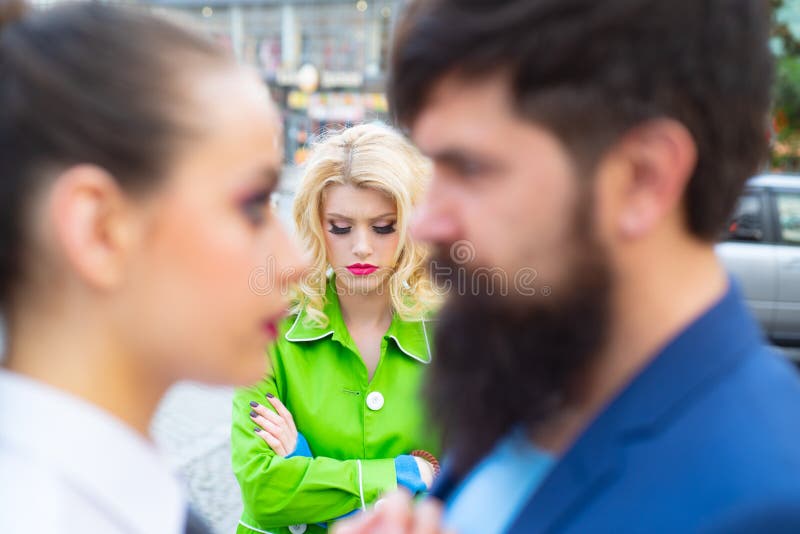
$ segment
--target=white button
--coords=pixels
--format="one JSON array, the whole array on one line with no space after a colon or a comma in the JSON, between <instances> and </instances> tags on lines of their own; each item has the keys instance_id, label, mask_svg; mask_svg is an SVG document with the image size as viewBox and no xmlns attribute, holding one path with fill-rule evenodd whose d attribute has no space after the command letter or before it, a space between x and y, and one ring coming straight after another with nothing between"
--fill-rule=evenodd
<instances>
[{"instance_id":1,"label":"white button","mask_svg":"<svg viewBox=\"0 0 800 534\"><path fill-rule=\"evenodd\" d=\"M375 391L370 393L367 397L366 401L368 408L374 411L378 411L383 407L384 403L384 396L379 392Z\"/></svg>"},{"instance_id":2,"label":"white button","mask_svg":"<svg viewBox=\"0 0 800 534\"><path fill-rule=\"evenodd\" d=\"M305 524L298 524L296 525L292 525L288 527L289 531L293 534L303 534L307 529L307 525Z\"/></svg>"}]
</instances>

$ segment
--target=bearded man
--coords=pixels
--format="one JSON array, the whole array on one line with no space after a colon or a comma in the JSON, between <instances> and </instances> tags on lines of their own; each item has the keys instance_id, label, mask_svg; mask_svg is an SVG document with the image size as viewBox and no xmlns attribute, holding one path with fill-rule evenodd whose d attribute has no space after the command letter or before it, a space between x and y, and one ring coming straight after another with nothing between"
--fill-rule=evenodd
<instances>
[{"instance_id":1,"label":"bearded man","mask_svg":"<svg viewBox=\"0 0 800 534\"><path fill-rule=\"evenodd\" d=\"M747 178L765 162L771 75L768 3L761 0L420 0L413 3L397 29L389 96L397 120L434 164L433 183L416 221L415 234L438 249L432 274L455 282L441 318L429 387L430 402L450 452L435 494L444 504L444 511L430 501L415 509L402 495L342 528L341 532L439 532L443 524L463 534L502 532L800 532L800 383L792 366L768 348L737 287L716 258L713 248ZM508 292L494 286L508 281Z\"/></svg>"}]
</instances>

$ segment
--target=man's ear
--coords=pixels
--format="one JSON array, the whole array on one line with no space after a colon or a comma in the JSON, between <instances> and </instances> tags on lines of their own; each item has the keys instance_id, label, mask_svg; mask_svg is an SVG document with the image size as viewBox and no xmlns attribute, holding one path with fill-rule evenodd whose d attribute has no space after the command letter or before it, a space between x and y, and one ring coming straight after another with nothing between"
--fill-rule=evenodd
<instances>
[{"instance_id":1,"label":"man's ear","mask_svg":"<svg viewBox=\"0 0 800 534\"><path fill-rule=\"evenodd\" d=\"M47 206L47 219L52 221L51 234L57 248L63 257L65 266L71 267L77 277L89 286L101 290L111 289L124 278L125 260L129 253L135 223L131 216L129 200L114 178L105 170L97 166L85 164L68 168L57 176L52 187Z\"/></svg>"},{"instance_id":2,"label":"man's ear","mask_svg":"<svg viewBox=\"0 0 800 534\"><path fill-rule=\"evenodd\" d=\"M656 119L641 124L626 134L615 151L617 157L622 159L626 171L616 191L617 198L614 203L616 210L615 231L624 239L637 239L653 231L661 222L682 209L682 199L690 178L694 172L697 160L697 147L688 129L679 122L671 119Z\"/></svg>"}]
</instances>

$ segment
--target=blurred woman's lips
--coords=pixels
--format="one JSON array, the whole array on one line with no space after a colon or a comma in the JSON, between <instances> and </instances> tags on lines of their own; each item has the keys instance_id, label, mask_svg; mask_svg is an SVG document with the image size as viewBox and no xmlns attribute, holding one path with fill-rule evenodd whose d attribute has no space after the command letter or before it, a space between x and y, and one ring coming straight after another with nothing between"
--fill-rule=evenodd
<instances>
[{"instance_id":1,"label":"blurred woman's lips","mask_svg":"<svg viewBox=\"0 0 800 534\"><path fill-rule=\"evenodd\" d=\"M348 266L347 268L351 273L357 276L363 276L371 274L378 270L378 267L370 264L363 264L358 263Z\"/></svg>"},{"instance_id":2,"label":"blurred woman's lips","mask_svg":"<svg viewBox=\"0 0 800 534\"><path fill-rule=\"evenodd\" d=\"M279 314L270 319L264 320L262 323L262 331L272 340L277 339L278 335L278 325L280 321L284 316L284 314Z\"/></svg>"},{"instance_id":3,"label":"blurred woman's lips","mask_svg":"<svg viewBox=\"0 0 800 534\"><path fill-rule=\"evenodd\" d=\"M268 321L263 324L263 329L266 334L272 339L277 339L277 326L274 321Z\"/></svg>"}]
</instances>

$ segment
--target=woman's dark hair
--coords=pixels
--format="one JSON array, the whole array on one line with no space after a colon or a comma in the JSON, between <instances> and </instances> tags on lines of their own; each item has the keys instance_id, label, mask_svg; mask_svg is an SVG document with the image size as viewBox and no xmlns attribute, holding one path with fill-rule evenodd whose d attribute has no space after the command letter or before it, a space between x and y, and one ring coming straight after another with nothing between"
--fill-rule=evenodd
<instances>
[{"instance_id":1,"label":"woman's dark hair","mask_svg":"<svg viewBox=\"0 0 800 534\"><path fill-rule=\"evenodd\" d=\"M179 83L188 62L228 62L227 56L210 42L163 20L135 9L91 3L64 5L45 11L28 10L20 0L0 0L0 306L7 307L12 289L24 271L23 251L28 240L26 222L33 196L56 171L78 164L93 164L105 169L127 190L141 190L159 182L176 141L189 129L176 110L185 107L187 81Z\"/></svg>"},{"instance_id":2,"label":"woman's dark hair","mask_svg":"<svg viewBox=\"0 0 800 534\"><path fill-rule=\"evenodd\" d=\"M391 63L389 99L399 124L409 127L426 104L429 91L446 74L458 74L468 81L496 73L508 75L519 115L552 131L569 149L581 169L591 169L603 153L628 130L649 119L667 117L681 122L690 132L698 148L698 162L684 197L690 232L702 239L713 240L718 236L748 176L756 171L766 156L772 61L768 46L769 12L766 0L416 0L398 27Z\"/></svg>"}]
</instances>

